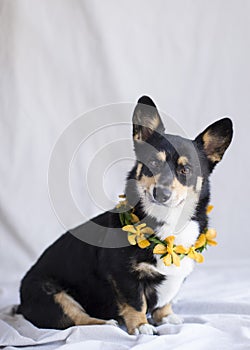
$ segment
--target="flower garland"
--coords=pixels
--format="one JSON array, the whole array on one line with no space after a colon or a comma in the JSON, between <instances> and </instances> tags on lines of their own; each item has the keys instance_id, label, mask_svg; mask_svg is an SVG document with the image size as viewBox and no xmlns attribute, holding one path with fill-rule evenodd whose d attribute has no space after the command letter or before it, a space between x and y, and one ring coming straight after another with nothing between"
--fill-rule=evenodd
<instances>
[{"instance_id":1,"label":"flower garland","mask_svg":"<svg viewBox=\"0 0 250 350\"><path fill-rule=\"evenodd\" d=\"M213 239L217 236L215 229L211 228L210 229L206 228L203 233L200 234L194 245L188 248L181 245L174 245L175 236L172 235L163 240L159 239L152 228L146 225L146 223L139 223L140 219L134 213L134 208L129 205L124 194L119 196L122 199L116 207L118 209L123 207L124 211L119 213L119 216L123 231L127 232L128 236L128 240L131 245L137 245L142 249L149 248L153 249L153 253L159 255L165 265L170 267L173 263L176 266L180 266L180 260L187 256L200 264L205 260L202 254L203 250L207 249L207 245L216 246L217 242ZM213 207L212 205L208 205L207 210L207 215L212 211Z\"/></svg>"}]
</instances>

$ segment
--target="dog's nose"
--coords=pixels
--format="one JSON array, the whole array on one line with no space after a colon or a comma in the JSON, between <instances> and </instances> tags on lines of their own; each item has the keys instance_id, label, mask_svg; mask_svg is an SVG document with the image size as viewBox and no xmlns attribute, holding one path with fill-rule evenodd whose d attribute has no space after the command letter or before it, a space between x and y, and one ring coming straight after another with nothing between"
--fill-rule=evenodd
<instances>
[{"instance_id":1,"label":"dog's nose","mask_svg":"<svg viewBox=\"0 0 250 350\"><path fill-rule=\"evenodd\" d=\"M155 200L161 203L163 203L167 201L168 201L171 196L171 191L169 189L160 187L155 187L153 193Z\"/></svg>"}]
</instances>

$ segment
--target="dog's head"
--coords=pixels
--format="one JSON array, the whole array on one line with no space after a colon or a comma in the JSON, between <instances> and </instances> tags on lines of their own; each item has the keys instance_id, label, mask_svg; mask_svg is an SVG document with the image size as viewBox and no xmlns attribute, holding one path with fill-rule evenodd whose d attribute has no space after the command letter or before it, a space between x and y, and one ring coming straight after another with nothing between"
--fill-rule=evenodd
<instances>
[{"instance_id":1,"label":"dog's head","mask_svg":"<svg viewBox=\"0 0 250 350\"><path fill-rule=\"evenodd\" d=\"M189 216L193 215L200 199L209 197L209 193L208 178L217 163L220 162L232 139L232 121L228 118L224 118L214 123L208 127L200 134L193 141L179 136L170 135L165 133L165 128L158 111L154 103L149 97L144 96L139 99L133 115L133 133L134 145L137 161L135 166L127 179L135 180L132 186L134 195L139 199L146 214L151 214L156 217L164 215L175 208L186 207Z\"/></svg>"}]
</instances>

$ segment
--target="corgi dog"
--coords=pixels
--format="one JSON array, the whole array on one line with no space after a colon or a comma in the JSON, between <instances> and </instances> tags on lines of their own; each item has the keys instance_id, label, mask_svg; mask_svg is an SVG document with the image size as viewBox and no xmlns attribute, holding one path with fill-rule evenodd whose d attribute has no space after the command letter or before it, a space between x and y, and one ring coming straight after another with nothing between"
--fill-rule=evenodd
<instances>
[{"instance_id":1,"label":"corgi dog","mask_svg":"<svg viewBox=\"0 0 250 350\"><path fill-rule=\"evenodd\" d=\"M76 325L117 325L117 322L125 324L129 334L153 334L157 332L155 326L164 323L181 323L181 318L174 314L171 307L171 302L178 292L184 280L193 270L196 261L200 260L201 255L196 242L206 231L208 225L207 208L209 203L210 193L209 177L215 166L222 158L232 139L233 132L231 119L227 118L220 119L208 127L193 140L165 133L164 125L157 108L151 98L142 95L135 108L132 119L134 148L136 156L135 164L128 174L125 188L126 208L131 208L129 218L136 219L137 223L122 222L120 209L108 211L64 234L46 250L22 279L20 291L20 304L17 311L36 326L42 328L64 329ZM114 230L117 238L128 243L112 248L104 247L101 242L110 238ZM96 246L85 242L85 234L96 238ZM147 320L147 314L151 314L152 323Z\"/></svg>"}]
</instances>

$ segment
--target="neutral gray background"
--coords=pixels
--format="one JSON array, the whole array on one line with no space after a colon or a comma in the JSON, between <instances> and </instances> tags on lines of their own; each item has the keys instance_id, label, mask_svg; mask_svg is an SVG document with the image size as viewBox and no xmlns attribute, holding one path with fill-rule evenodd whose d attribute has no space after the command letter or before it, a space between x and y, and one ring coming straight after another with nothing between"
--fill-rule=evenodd
<instances>
[{"instance_id":1,"label":"neutral gray background","mask_svg":"<svg viewBox=\"0 0 250 350\"><path fill-rule=\"evenodd\" d=\"M104 1L56 0L26 1L0 0L0 71L1 159L0 163L1 257L0 269L1 279L10 280L20 278L45 247L64 231L51 206L48 193L47 178L49 160L54 144L64 130L77 116L102 105L121 102L134 103L144 93L153 97L161 111L172 117L186 132L190 137L194 137L211 122L226 115L234 120L235 132L233 143L225 157L212 176L212 202L215 207L212 217L212 226L217 227L219 246L208 251L207 259L236 261L239 257L249 257L249 158L250 68L250 2L246 0L188 1L108 0ZM90 201L82 183L86 164L103 144L121 137L129 138L131 130L127 127L114 129L108 127L105 132L93 136L86 148L78 153L72 166L73 190L90 217L98 212L98 208ZM128 160L119 163L110 170L111 184L105 177L104 187L109 199L115 201L116 195L123 191L126 168L132 162ZM132 141L128 152L132 152ZM132 118L128 114L127 122Z\"/></svg>"}]
</instances>

